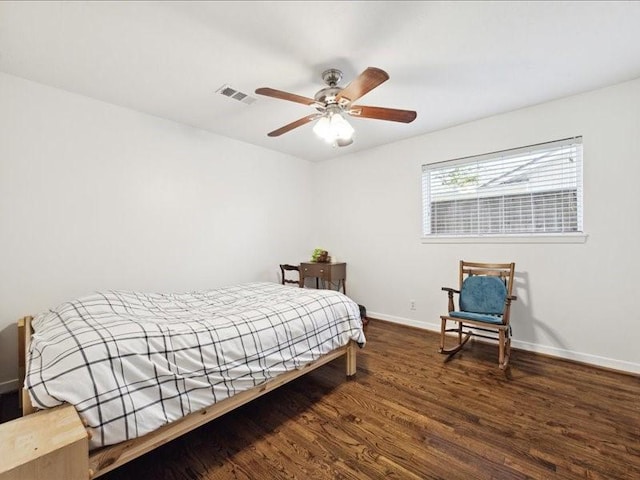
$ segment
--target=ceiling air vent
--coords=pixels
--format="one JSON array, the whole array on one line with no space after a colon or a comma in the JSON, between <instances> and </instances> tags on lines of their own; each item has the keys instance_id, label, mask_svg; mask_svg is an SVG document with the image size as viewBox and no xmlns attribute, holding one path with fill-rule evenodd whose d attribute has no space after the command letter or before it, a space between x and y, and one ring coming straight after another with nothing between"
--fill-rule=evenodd
<instances>
[{"instance_id":1,"label":"ceiling air vent","mask_svg":"<svg viewBox=\"0 0 640 480\"><path fill-rule=\"evenodd\" d=\"M256 98L249 95L245 93L239 91L226 84L220 87L216 92L217 93L249 105L255 102Z\"/></svg>"}]
</instances>

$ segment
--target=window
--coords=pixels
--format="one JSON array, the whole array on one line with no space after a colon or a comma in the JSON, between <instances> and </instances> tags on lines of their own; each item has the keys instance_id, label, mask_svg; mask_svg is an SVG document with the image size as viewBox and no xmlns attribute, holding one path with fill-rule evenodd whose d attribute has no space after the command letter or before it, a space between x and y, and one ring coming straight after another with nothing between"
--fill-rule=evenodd
<instances>
[{"instance_id":1,"label":"window","mask_svg":"<svg viewBox=\"0 0 640 480\"><path fill-rule=\"evenodd\" d=\"M582 233L582 137L567 139L510 150L432 164L423 165L422 173L423 195L423 233L425 237L462 237L563 236Z\"/></svg>"}]
</instances>

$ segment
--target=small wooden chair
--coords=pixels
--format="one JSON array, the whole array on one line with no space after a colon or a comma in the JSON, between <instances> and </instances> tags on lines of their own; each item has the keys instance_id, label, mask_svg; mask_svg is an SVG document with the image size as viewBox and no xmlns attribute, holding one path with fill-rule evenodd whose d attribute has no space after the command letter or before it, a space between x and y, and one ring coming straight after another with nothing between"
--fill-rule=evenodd
<instances>
[{"instance_id":1,"label":"small wooden chair","mask_svg":"<svg viewBox=\"0 0 640 480\"><path fill-rule=\"evenodd\" d=\"M514 275L515 263L481 263L460 261L459 274L459 290L442 286L442 290L448 292L448 315L441 315L441 338L439 352L448 356L446 361L462 349L472 335L497 341L499 348L499 367L504 370L507 368L510 356L511 337L510 314L511 302L516 300L516 296L512 294ZM457 343L451 348L445 348L445 340L450 332L456 332ZM447 321L452 321L457 324L455 328L447 329ZM454 294L458 294L458 311L454 307Z\"/></svg>"},{"instance_id":2,"label":"small wooden chair","mask_svg":"<svg viewBox=\"0 0 640 480\"><path fill-rule=\"evenodd\" d=\"M281 276L281 281L282 285L289 284L293 284L300 285L300 270L299 265L280 264ZM293 272L293 271L297 272L298 279L288 278L287 272Z\"/></svg>"}]
</instances>

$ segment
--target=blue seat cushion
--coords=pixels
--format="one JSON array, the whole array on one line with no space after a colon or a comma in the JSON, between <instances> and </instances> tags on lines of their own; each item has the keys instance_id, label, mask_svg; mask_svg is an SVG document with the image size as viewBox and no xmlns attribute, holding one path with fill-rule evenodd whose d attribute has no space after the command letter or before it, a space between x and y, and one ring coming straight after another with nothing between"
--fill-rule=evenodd
<instances>
[{"instance_id":1,"label":"blue seat cushion","mask_svg":"<svg viewBox=\"0 0 640 480\"><path fill-rule=\"evenodd\" d=\"M499 277L491 276L470 276L464 280L460 293L459 302L459 307L462 312L468 312L492 315L503 315L507 291L505 284Z\"/></svg>"},{"instance_id":2,"label":"blue seat cushion","mask_svg":"<svg viewBox=\"0 0 640 480\"><path fill-rule=\"evenodd\" d=\"M479 321L481 322L495 324L502 324L502 315L494 315L477 313L460 311L452 311L454 312L449 312L449 316L462 319Z\"/></svg>"}]
</instances>

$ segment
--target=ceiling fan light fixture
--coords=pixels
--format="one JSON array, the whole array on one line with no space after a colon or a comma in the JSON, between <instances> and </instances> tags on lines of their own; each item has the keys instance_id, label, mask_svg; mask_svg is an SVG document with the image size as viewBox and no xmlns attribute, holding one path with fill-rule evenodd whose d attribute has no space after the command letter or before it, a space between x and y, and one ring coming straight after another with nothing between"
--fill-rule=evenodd
<instances>
[{"instance_id":1,"label":"ceiling fan light fixture","mask_svg":"<svg viewBox=\"0 0 640 480\"><path fill-rule=\"evenodd\" d=\"M330 125L332 130L334 134L334 139L347 140L351 139L354 133L354 129L346 119L339 113L337 113L332 115L330 120L331 124Z\"/></svg>"},{"instance_id":2,"label":"ceiling fan light fixture","mask_svg":"<svg viewBox=\"0 0 640 480\"><path fill-rule=\"evenodd\" d=\"M343 117L341 113L329 111L317 121L313 129L314 133L324 140L328 143L333 144L338 140L347 141L353 138L354 130L347 120Z\"/></svg>"},{"instance_id":3,"label":"ceiling fan light fixture","mask_svg":"<svg viewBox=\"0 0 640 480\"><path fill-rule=\"evenodd\" d=\"M331 123L328 117L324 115L317 121L313 128L314 133L321 138L327 140L331 135L330 127L331 129Z\"/></svg>"}]
</instances>

